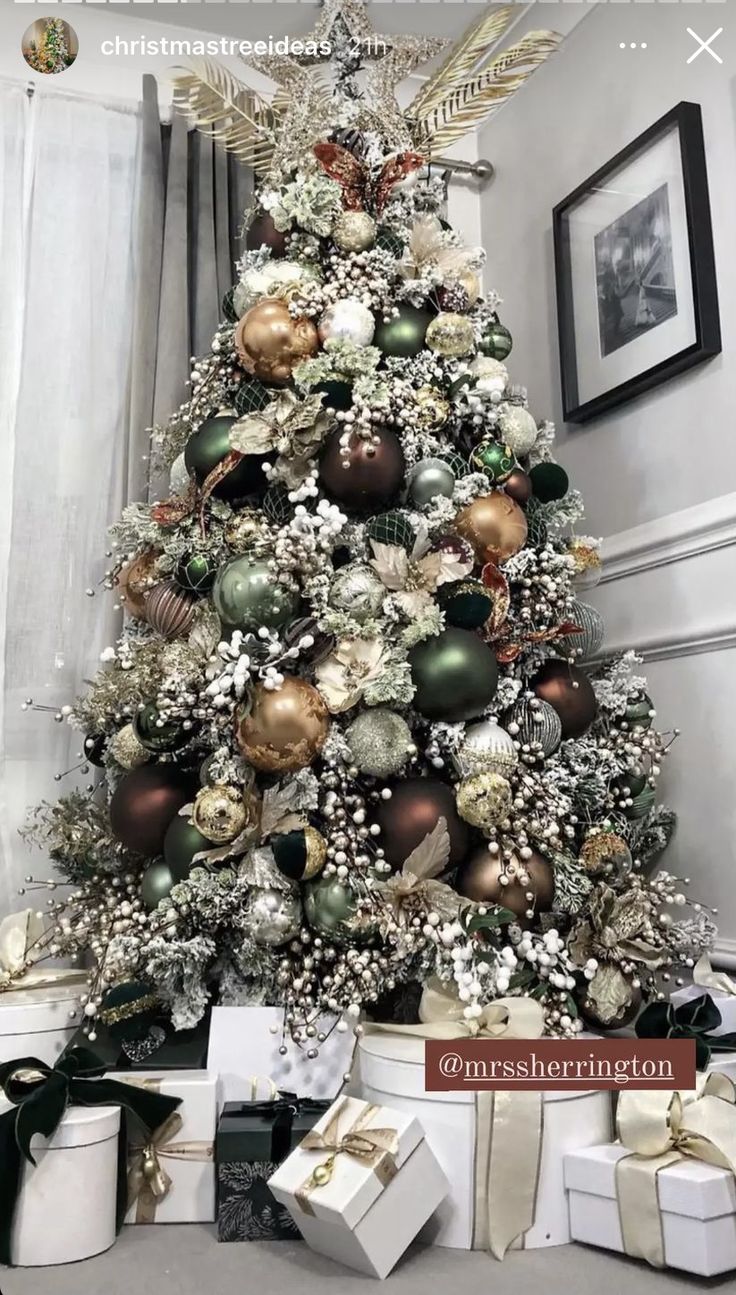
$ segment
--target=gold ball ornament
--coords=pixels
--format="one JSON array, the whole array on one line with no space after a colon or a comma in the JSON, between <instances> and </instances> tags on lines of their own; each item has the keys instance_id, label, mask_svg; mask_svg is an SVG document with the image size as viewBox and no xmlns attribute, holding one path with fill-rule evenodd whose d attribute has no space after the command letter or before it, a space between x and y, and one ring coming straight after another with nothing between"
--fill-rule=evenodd
<instances>
[{"instance_id":1,"label":"gold ball ornament","mask_svg":"<svg viewBox=\"0 0 736 1295\"><path fill-rule=\"evenodd\" d=\"M234 552L240 554L253 548L262 531L262 516L254 509L245 509L236 513L227 523L224 529L224 539L229 548Z\"/></svg>"},{"instance_id":2,"label":"gold ball ornament","mask_svg":"<svg viewBox=\"0 0 736 1295\"><path fill-rule=\"evenodd\" d=\"M588 589L593 588L599 583L602 572L602 562L597 547L588 540L582 537L573 537L568 542L567 555L573 562L573 581L577 589Z\"/></svg>"},{"instance_id":3,"label":"gold ball ornament","mask_svg":"<svg viewBox=\"0 0 736 1295\"><path fill-rule=\"evenodd\" d=\"M503 822L508 817L512 804L512 792L508 780L500 774L493 772L481 772L464 779L456 787L456 801L459 814L467 822L476 827L488 830Z\"/></svg>"},{"instance_id":4,"label":"gold ball ornament","mask_svg":"<svg viewBox=\"0 0 736 1295\"><path fill-rule=\"evenodd\" d=\"M235 328L234 343L239 360L246 372L271 385L285 385L290 380L292 371L297 364L315 354L319 344L316 326L307 318L293 318L284 299L266 298L247 311Z\"/></svg>"},{"instance_id":5,"label":"gold ball ornament","mask_svg":"<svg viewBox=\"0 0 736 1295\"><path fill-rule=\"evenodd\" d=\"M109 752L113 759L123 768L130 770L148 762L152 758L150 753L140 742L131 724L127 724L114 735L109 744Z\"/></svg>"},{"instance_id":6,"label":"gold ball ornament","mask_svg":"<svg viewBox=\"0 0 736 1295\"><path fill-rule=\"evenodd\" d=\"M625 840L616 833L603 830L596 832L591 832L583 843L579 856L579 861L586 871L593 874L605 871L613 871L624 874L631 870L633 865L631 853Z\"/></svg>"},{"instance_id":7,"label":"gold ball ornament","mask_svg":"<svg viewBox=\"0 0 736 1295\"><path fill-rule=\"evenodd\" d=\"M447 420L451 411L450 404L439 390L428 384L419 388L414 395L414 407L413 411L416 424L422 429L431 429L441 427Z\"/></svg>"},{"instance_id":8,"label":"gold ball ornament","mask_svg":"<svg viewBox=\"0 0 736 1295\"><path fill-rule=\"evenodd\" d=\"M539 853L532 851L530 858L523 860L515 853L508 859L483 847L470 856L458 870L456 888L459 894L476 902L497 904L513 912L523 926L532 923L536 915L551 908L554 896L554 874L550 863Z\"/></svg>"},{"instance_id":9,"label":"gold ball ornament","mask_svg":"<svg viewBox=\"0 0 736 1295\"><path fill-rule=\"evenodd\" d=\"M308 766L321 750L328 735L330 724L329 712L317 689L303 678L287 675L279 688L270 691L261 684L254 689L250 704L242 707L236 714L236 740L244 758L260 771L276 773L293 771Z\"/></svg>"},{"instance_id":10,"label":"gold ball ornament","mask_svg":"<svg viewBox=\"0 0 736 1295\"><path fill-rule=\"evenodd\" d=\"M332 233L333 240L340 249L349 252L359 253L372 247L375 241L376 233L376 222L370 214L364 211L343 211L335 223Z\"/></svg>"},{"instance_id":11,"label":"gold ball ornament","mask_svg":"<svg viewBox=\"0 0 736 1295\"><path fill-rule=\"evenodd\" d=\"M475 336L472 322L467 316L451 312L441 312L432 320L427 329L425 337L426 345L436 353L446 358L456 358L467 355L475 349Z\"/></svg>"},{"instance_id":12,"label":"gold ball ornament","mask_svg":"<svg viewBox=\"0 0 736 1295\"><path fill-rule=\"evenodd\" d=\"M144 621L147 617L146 608L146 597L158 580L154 573L158 555L153 549L147 549L122 566L116 578L115 582L124 611L131 616Z\"/></svg>"},{"instance_id":13,"label":"gold ball ornament","mask_svg":"<svg viewBox=\"0 0 736 1295\"><path fill-rule=\"evenodd\" d=\"M198 793L195 800L192 815L194 826L202 835L215 844L226 844L234 840L248 824L249 814L241 793L234 787L226 785L204 786Z\"/></svg>"},{"instance_id":14,"label":"gold ball ornament","mask_svg":"<svg viewBox=\"0 0 736 1295\"><path fill-rule=\"evenodd\" d=\"M457 514L454 525L456 532L471 544L479 563L489 562L502 563L522 549L527 539L527 522L524 512L518 504L502 491L494 491L488 495L478 497Z\"/></svg>"}]
</instances>

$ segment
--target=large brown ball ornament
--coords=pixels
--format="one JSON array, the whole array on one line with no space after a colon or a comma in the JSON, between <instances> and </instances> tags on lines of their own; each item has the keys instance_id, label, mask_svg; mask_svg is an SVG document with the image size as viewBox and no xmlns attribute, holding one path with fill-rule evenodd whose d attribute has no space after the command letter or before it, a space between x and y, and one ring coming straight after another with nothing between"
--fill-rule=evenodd
<instances>
[{"instance_id":1,"label":"large brown ball ornament","mask_svg":"<svg viewBox=\"0 0 736 1295\"><path fill-rule=\"evenodd\" d=\"M459 894L475 902L497 904L513 912L523 926L532 922L535 915L551 909L554 895L554 875L550 863L539 853L532 851L531 857L522 862L515 854L508 861L499 853L491 853L486 846L471 855L458 870L456 888Z\"/></svg>"},{"instance_id":2,"label":"large brown ball ornament","mask_svg":"<svg viewBox=\"0 0 736 1295\"><path fill-rule=\"evenodd\" d=\"M297 364L315 354L319 346L317 328L308 318L293 318L284 299L265 298L249 309L236 326L234 337L235 348L242 367L249 373L267 383L280 386L289 382L292 371Z\"/></svg>"},{"instance_id":3,"label":"large brown ball ornament","mask_svg":"<svg viewBox=\"0 0 736 1295\"><path fill-rule=\"evenodd\" d=\"M172 819L191 797L191 781L176 765L145 765L133 770L120 781L110 801L109 813L112 832L126 848L144 856L151 857L162 854L164 838Z\"/></svg>"},{"instance_id":4,"label":"large brown ball ornament","mask_svg":"<svg viewBox=\"0 0 736 1295\"><path fill-rule=\"evenodd\" d=\"M553 658L545 663L530 682L536 696L547 702L557 713L560 719L563 739L580 737L588 730L595 719L598 707L594 690L586 673L562 659Z\"/></svg>"},{"instance_id":5,"label":"large brown ball ornament","mask_svg":"<svg viewBox=\"0 0 736 1295\"><path fill-rule=\"evenodd\" d=\"M640 988L630 984L630 999L621 1006L615 1014L608 1013L601 1015L594 1001L588 997L587 991L583 990L578 997L578 1006L582 1017L587 1025L595 1030L615 1030L620 1029L632 1023L638 1015L642 1004L642 993Z\"/></svg>"},{"instance_id":6,"label":"large brown ball ornament","mask_svg":"<svg viewBox=\"0 0 736 1295\"><path fill-rule=\"evenodd\" d=\"M268 690L262 684L255 688L250 706L241 708L236 714L236 740L245 759L257 769L264 772L278 773L298 770L310 764L324 745L330 726L329 712L317 689L305 680L295 676L286 676L279 689Z\"/></svg>"},{"instance_id":7,"label":"large brown ball ornament","mask_svg":"<svg viewBox=\"0 0 736 1295\"><path fill-rule=\"evenodd\" d=\"M375 839L378 845L383 848L386 861L398 870L412 851L435 828L440 817L445 819L450 840L450 853L448 866L456 866L464 856L468 847L468 829L458 814L452 789L438 780L426 778L411 778L393 784L391 798L380 802L377 819L381 832Z\"/></svg>"},{"instance_id":8,"label":"large brown ball ornament","mask_svg":"<svg viewBox=\"0 0 736 1295\"><path fill-rule=\"evenodd\" d=\"M182 636L191 628L195 617L196 601L193 596L180 588L176 581L168 580L155 586L147 596L146 603L146 618L153 629L166 640L172 640Z\"/></svg>"},{"instance_id":9,"label":"large brown ball ornament","mask_svg":"<svg viewBox=\"0 0 736 1295\"><path fill-rule=\"evenodd\" d=\"M490 562L502 563L520 551L527 540L527 522L522 508L506 493L499 490L475 499L458 513L455 519L455 527L458 533L471 544L478 561L482 563Z\"/></svg>"},{"instance_id":10,"label":"large brown ball ornament","mask_svg":"<svg viewBox=\"0 0 736 1295\"><path fill-rule=\"evenodd\" d=\"M341 455L341 430L335 430L327 441L320 460L319 477L326 492L337 502L358 511L374 511L391 501L404 481L405 462L401 445L396 435L390 428L377 428L372 441L353 436L347 457Z\"/></svg>"},{"instance_id":11,"label":"large brown ball ornament","mask_svg":"<svg viewBox=\"0 0 736 1295\"><path fill-rule=\"evenodd\" d=\"M126 613L138 619L145 620L147 616L146 597L156 582L154 571L158 556L154 550L148 549L123 565L115 579L115 584L119 591L120 600Z\"/></svg>"},{"instance_id":12,"label":"large brown ball ornament","mask_svg":"<svg viewBox=\"0 0 736 1295\"><path fill-rule=\"evenodd\" d=\"M276 229L273 219L268 211L262 211L257 214L252 221L246 233L246 246L248 250L255 250L264 246L269 248L273 257L281 257L286 254L287 244L287 231L280 231Z\"/></svg>"}]
</instances>

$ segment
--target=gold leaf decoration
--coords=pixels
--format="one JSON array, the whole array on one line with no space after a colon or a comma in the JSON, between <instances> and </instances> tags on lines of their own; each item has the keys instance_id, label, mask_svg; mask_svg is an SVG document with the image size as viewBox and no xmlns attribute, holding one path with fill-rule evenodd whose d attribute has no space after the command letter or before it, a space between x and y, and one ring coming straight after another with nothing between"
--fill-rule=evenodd
<instances>
[{"instance_id":1,"label":"gold leaf decoration","mask_svg":"<svg viewBox=\"0 0 736 1295\"><path fill-rule=\"evenodd\" d=\"M245 163L260 171L266 168L271 157L283 107L283 96L269 103L255 91L245 86L224 67L210 60L193 60L190 67L178 69L172 73L174 106L200 131L210 136Z\"/></svg>"},{"instance_id":2,"label":"gold leaf decoration","mask_svg":"<svg viewBox=\"0 0 736 1295\"><path fill-rule=\"evenodd\" d=\"M432 110L441 104L450 89L469 78L481 61L485 61L489 49L504 33L516 11L515 6L507 5L500 9L482 13L477 22L473 24L419 91L405 112L408 117L416 119L425 119Z\"/></svg>"}]
</instances>

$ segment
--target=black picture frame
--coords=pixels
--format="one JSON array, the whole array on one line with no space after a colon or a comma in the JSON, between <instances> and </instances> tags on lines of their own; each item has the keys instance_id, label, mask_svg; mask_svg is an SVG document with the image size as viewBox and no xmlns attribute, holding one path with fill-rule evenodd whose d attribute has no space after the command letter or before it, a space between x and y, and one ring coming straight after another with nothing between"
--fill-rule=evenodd
<instances>
[{"instance_id":1,"label":"black picture frame","mask_svg":"<svg viewBox=\"0 0 736 1295\"><path fill-rule=\"evenodd\" d=\"M641 134L556 205L553 211L554 254L563 413L567 422L584 423L648 391L678 374L720 353L721 339L717 284L701 109L698 104L682 101ZM695 338L691 344L582 403L579 398L578 363L574 322L572 268L568 217L571 209L604 184L614 174L675 127L678 131L689 253Z\"/></svg>"}]
</instances>

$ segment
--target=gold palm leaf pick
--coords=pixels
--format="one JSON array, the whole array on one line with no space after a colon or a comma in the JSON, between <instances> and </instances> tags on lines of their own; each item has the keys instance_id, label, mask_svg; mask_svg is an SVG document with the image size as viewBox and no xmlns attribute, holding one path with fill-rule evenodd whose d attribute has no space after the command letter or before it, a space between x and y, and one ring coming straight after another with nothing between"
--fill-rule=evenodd
<instances>
[{"instance_id":1,"label":"gold palm leaf pick","mask_svg":"<svg viewBox=\"0 0 736 1295\"><path fill-rule=\"evenodd\" d=\"M500 9L495 9L488 13L483 12L477 22L473 23L461 39L452 47L447 56L418 92L405 112L408 117L416 119L424 118L443 101L449 89L469 77L488 50L501 36L508 26L516 11L514 6L508 5Z\"/></svg>"},{"instance_id":2,"label":"gold palm leaf pick","mask_svg":"<svg viewBox=\"0 0 736 1295\"><path fill-rule=\"evenodd\" d=\"M478 127L485 118L510 98L557 48L561 39L556 33L549 31L530 32L518 42L500 54L478 73L465 82L450 89L444 99L414 125L417 141L430 149L433 154L440 153L459 138Z\"/></svg>"},{"instance_id":3,"label":"gold palm leaf pick","mask_svg":"<svg viewBox=\"0 0 736 1295\"><path fill-rule=\"evenodd\" d=\"M188 67L174 70L172 74L174 106L199 130L210 136L245 163L259 170L267 166L274 147L274 142L284 104L276 101L270 102L242 83L224 67L208 60L196 60Z\"/></svg>"}]
</instances>

